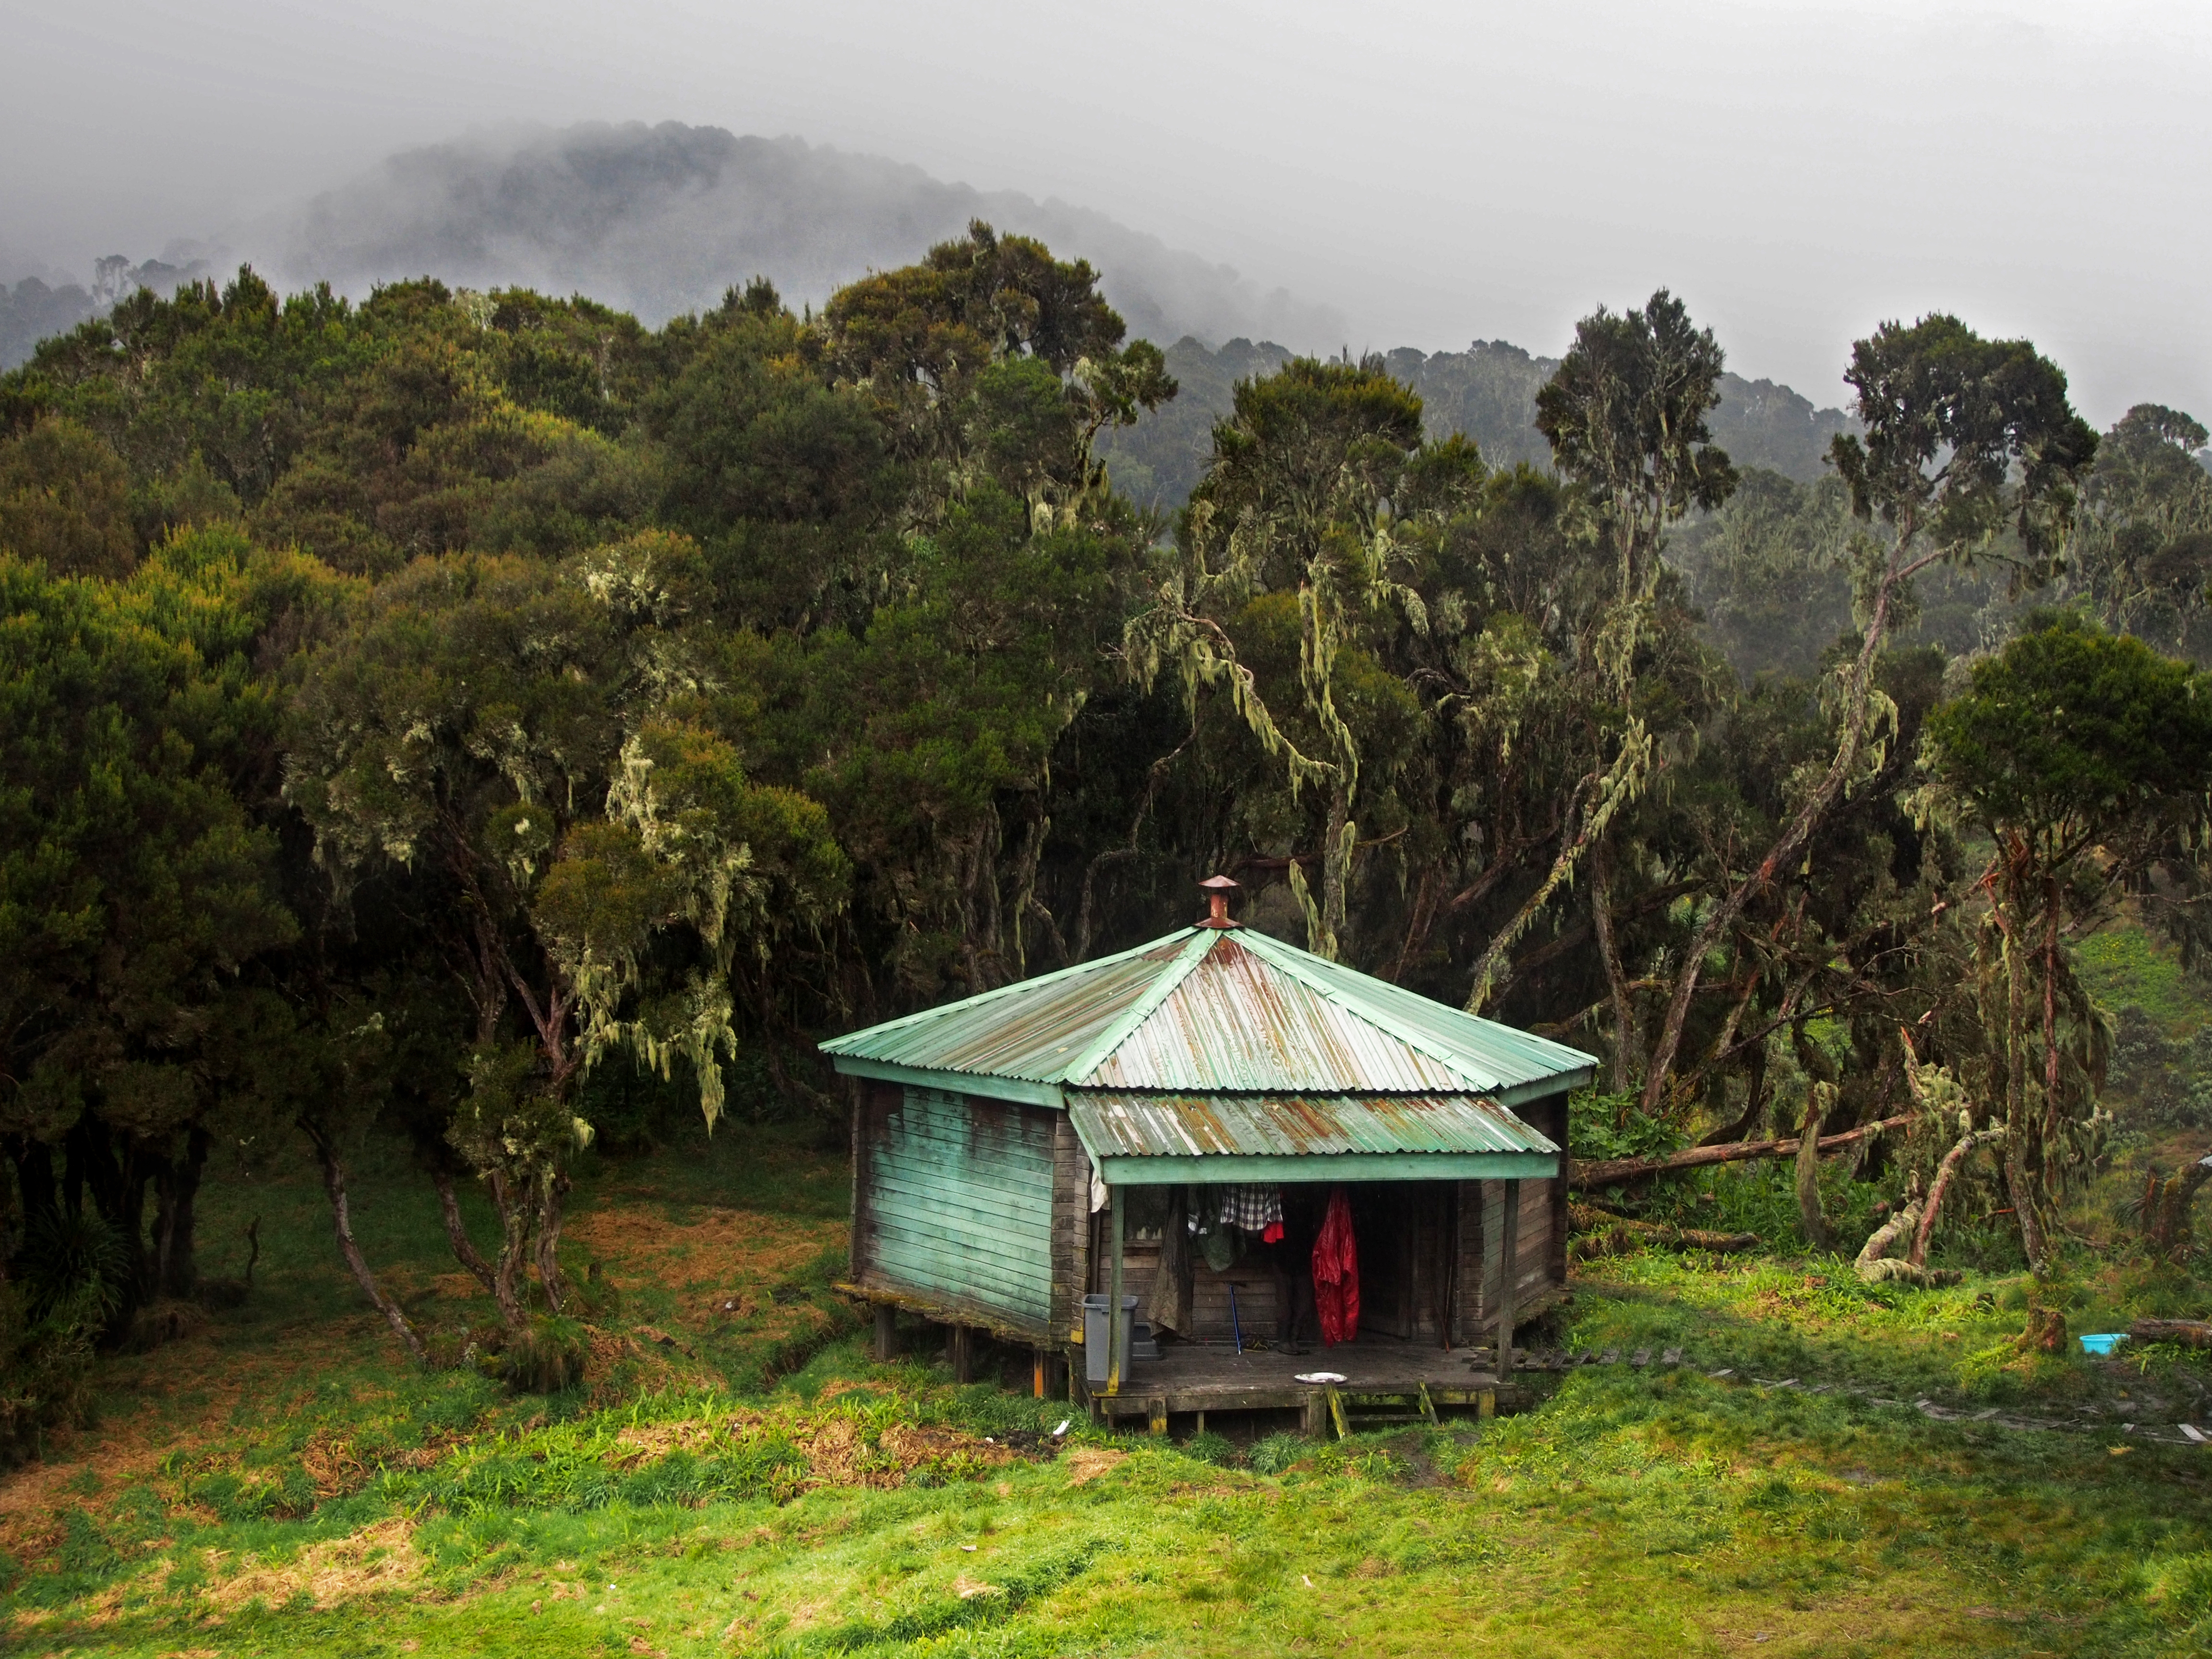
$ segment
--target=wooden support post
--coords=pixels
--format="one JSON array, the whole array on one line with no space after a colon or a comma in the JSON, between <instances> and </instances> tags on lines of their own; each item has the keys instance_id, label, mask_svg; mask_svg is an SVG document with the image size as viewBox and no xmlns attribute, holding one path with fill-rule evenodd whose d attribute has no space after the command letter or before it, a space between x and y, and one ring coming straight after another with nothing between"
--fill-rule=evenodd
<instances>
[{"instance_id":1,"label":"wooden support post","mask_svg":"<svg viewBox=\"0 0 2212 1659\"><path fill-rule=\"evenodd\" d=\"M1123 1351L1123 1322L1121 1316L1124 1278L1124 1206L1122 1188L1117 1184L1109 1188L1110 1200L1109 1302L1107 1323L1109 1360L1105 1392L1109 1395L1118 1395L1128 1358Z\"/></svg>"},{"instance_id":2,"label":"wooden support post","mask_svg":"<svg viewBox=\"0 0 2212 1659\"><path fill-rule=\"evenodd\" d=\"M1501 1382L1510 1382L1514 1363L1513 1346L1518 1273L1516 1255L1521 1182L1517 1178L1505 1181L1503 1210L1503 1239L1500 1252L1496 1374Z\"/></svg>"},{"instance_id":3,"label":"wooden support post","mask_svg":"<svg viewBox=\"0 0 2212 1659\"><path fill-rule=\"evenodd\" d=\"M1195 1434L1203 1435L1206 1431L1206 1412L1201 1408L1195 1414Z\"/></svg>"},{"instance_id":4,"label":"wooden support post","mask_svg":"<svg viewBox=\"0 0 2212 1659\"><path fill-rule=\"evenodd\" d=\"M1163 1395L1155 1398L1151 1403L1148 1414L1150 1433L1164 1437L1168 1434L1168 1416L1165 1396Z\"/></svg>"},{"instance_id":5,"label":"wooden support post","mask_svg":"<svg viewBox=\"0 0 2212 1659\"><path fill-rule=\"evenodd\" d=\"M1322 1389L1316 1387L1308 1390L1304 1410L1303 1431L1309 1438L1325 1438L1328 1427L1328 1401Z\"/></svg>"},{"instance_id":6,"label":"wooden support post","mask_svg":"<svg viewBox=\"0 0 2212 1659\"><path fill-rule=\"evenodd\" d=\"M1485 1389L1480 1392L1478 1402L1478 1419L1483 1420L1489 1420L1496 1415L1496 1393L1494 1389Z\"/></svg>"},{"instance_id":7,"label":"wooden support post","mask_svg":"<svg viewBox=\"0 0 2212 1659\"><path fill-rule=\"evenodd\" d=\"M890 1303L877 1303L874 1307L873 1358L878 1363L887 1363L897 1356L896 1308Z\"/></svg>"},{"instance_id":8,"label":"wooden support post","mask_svg":"<svg viewBox=\"0 0 2212 1659\"><path fill-rule=\"evenodd\" d=\"M1048 1380L1049 1362L1048 1351L1042 1348L1033 1349L1033 1398L1041 1401L1048 1398Z\"/></svg>"},{"instance_id":9,"label":"wooden support post","mask_svg":"<svg viewBox=\"0 0 2212 1659\"><path fill-rule=\"evenodd\" d=\"M973 1382L975 1340L975 1333L970 1328L962 1325L953 1325L950 1334L950 1358L955 1382L965 1384Z\"/></svg>"}]
</instances>

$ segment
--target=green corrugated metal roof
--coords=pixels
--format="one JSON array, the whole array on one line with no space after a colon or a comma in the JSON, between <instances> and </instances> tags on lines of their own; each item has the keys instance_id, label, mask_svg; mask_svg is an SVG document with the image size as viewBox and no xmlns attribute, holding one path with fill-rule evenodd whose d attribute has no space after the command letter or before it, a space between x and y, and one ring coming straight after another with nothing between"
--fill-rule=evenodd
<instances>
[{"instance_id":1,"label":"green corrugated metal roof","mask_svg":"<svg viewBox=\"0 0 2212 1659\"><path fill-rule=\"evenodd\" d=\"M1495 1103L1477 1096L1297 1096L1238 1094L1158 1094L1115 1091L1069 1091L1066 1106L1079 1137L1093 1158L1236 1155L1293 1156L1371 1153L1558 1152L1549 1138Z\"/></svg>"},{"instance_id":2,"label":"green corrugated metal roof","mask_svg":"<svg viewBox=\"0 0 2212 1659\"><path fill-rule=\"evenodd\" d=\"M1299 1094L1485 1095L1505 1105L1586 1081L1596 1062L1587 1054L1449 1007L1249 930L1190 927L1128 952L1016 984L823 1043L843 1070L870 1063L908 1072L1015 1079L1029 1084L1142 1091Z\"/></svg>"}]
</instances>

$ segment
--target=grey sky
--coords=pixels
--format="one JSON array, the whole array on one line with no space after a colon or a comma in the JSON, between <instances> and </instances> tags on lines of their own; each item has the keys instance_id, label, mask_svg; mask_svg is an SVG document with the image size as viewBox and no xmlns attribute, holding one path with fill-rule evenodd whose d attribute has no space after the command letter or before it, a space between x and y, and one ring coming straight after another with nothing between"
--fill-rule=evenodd
<instances>
[{"instance_id":1,"label":"grey sky","mask_svg":"<svg viewBox=\"0 0 2212 1659\"><path fill-rule=\"evenodd\" d=\"M395 147L447 138L478 122L677 119L877 151L981 187L1066 198L1343 311L1359 346L1457 347L1479 336L1556 352L1577 314L1670 283L1721 336L1735 368L1835 403L1847 343L1880 318L1950 307L1985 331L2028 334L2069 370L2085 411L2101 422L2145 398L2212 413L2212 334L2205 328L2212 148L2212 8L2170 3L1730 4L1717 0L1286 3L1186 0L1082 8L1040 1L783 0L741 5L649 0L600 9L560 0L395 0L352 9L283 0L112 0L96 8L0 0L0 264L78 270L106 251L148 257L174 238L205 236L359 171Z\"/></svg>"}]
</instances>

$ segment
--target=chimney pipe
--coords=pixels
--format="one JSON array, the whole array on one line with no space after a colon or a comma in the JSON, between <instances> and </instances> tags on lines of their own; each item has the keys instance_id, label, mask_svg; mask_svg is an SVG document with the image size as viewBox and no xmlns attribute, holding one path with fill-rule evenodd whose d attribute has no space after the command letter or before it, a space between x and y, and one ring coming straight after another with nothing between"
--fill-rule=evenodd
<instances>
[{"instance_id":1,"label":"chimney pipe","mask_svg":"<svg viewBox=\"0 0 2212 1659\"><path fill-rule=\"evenodd\" d=\"M1198 884L1200 890L1207 895L1210 908L1209 915L1196 925L1216 929L1234 929L1241 925L1229 917L1227 909L1230 896L1240 890L1240 884L1226 876L1216 874Z\"/></svg>"}]
</instances>

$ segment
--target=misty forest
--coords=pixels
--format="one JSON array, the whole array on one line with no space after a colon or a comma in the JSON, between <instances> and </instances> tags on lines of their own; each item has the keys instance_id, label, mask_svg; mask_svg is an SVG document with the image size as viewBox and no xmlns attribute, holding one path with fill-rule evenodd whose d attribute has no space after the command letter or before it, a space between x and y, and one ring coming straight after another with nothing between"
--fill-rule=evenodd
<instances>
[{"instance_id":1,"label":"misty forest","mask_svg":"<svg viewBox=\"0 0 2212 1659\"><path fill-rule=\"evenodd\" d=\"M1109 302L1110 274L981 220L809 303L757 278L704 305L640 307L425 276L367 295L115 260L99 294L17 284L0 395L0 1593L23 1651L705 1652L1731 1651L2197 1651L2212 1620L2212 1526L2203 1506L2212 1310L2191 1203L2211 1174L2212 482L2198 418L2147 402L2099 431L2039 346L1941 313L1868 324L1832 410L1731 371L1723 340L1671 293L1591 295L1566 349L1302 355L1243 337L1156 344ZM878 1356L844 1283L853 1099L817 1042L1135 947L1191 922L1219 874L1247 927L1425 998L1589 1053L1561 1183L1573 1294L1527 1322L1519 1409L1312 1437L1097 1419L1017 1353L908 1322Z\"/></svg>"}]
</instances>

